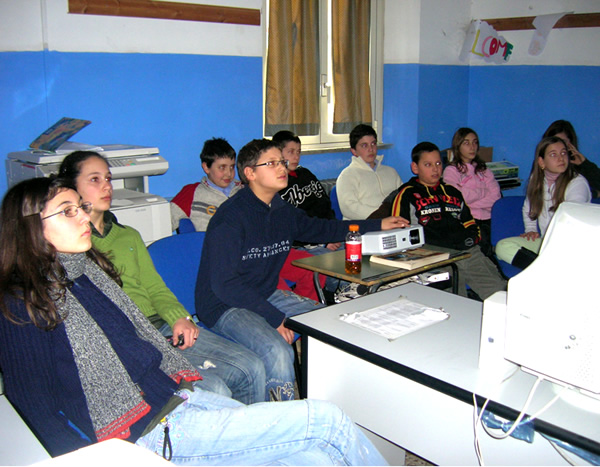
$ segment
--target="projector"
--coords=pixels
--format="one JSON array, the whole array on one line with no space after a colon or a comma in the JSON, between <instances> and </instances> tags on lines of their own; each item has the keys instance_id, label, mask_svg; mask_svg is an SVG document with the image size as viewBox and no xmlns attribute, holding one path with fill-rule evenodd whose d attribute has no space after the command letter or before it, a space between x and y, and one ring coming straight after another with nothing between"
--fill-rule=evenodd
<instances>
[{"instance_id":1,"label":"projector","mask_svg":"<svg viewBox=\"0 0 600 467\"><path fill-rule=\"evenodd\" d=\"M421 225L411 225L407 227L383 231L368 232L362 235L362 255L376 255L393 254L405 250L420 247L425 243L423 229Z\"/></svg>"}]
</instances>

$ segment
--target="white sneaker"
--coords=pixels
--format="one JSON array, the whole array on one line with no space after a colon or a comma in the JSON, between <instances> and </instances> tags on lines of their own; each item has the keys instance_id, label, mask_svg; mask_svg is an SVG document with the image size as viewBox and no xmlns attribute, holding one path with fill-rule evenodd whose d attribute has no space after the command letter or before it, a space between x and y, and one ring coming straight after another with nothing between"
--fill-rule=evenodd
<instances>
[{"instance_id":1,"label":"white sneaker","mask_svg":"<svg viewBox=\"0 0 600 467\"><path fill-rule=\"evenodd\" d=\"M387 289L399 286L407 283L410 282L410 278L405 278L407 279L402 279L384 284L377 289L377 291L387 290Z\"/></svg>"},{"instance_id":2,"label":"white sneaker","mask_svg":"<svg viewBox=\"0 0 600 467\"><path fill-rule=\"evenodd\" d=\"M336 292L334 297L335 303L339 303L353 299L368 294L368 287L361 284L355 283L351 283Z\"/></svg>"}]
</instances>

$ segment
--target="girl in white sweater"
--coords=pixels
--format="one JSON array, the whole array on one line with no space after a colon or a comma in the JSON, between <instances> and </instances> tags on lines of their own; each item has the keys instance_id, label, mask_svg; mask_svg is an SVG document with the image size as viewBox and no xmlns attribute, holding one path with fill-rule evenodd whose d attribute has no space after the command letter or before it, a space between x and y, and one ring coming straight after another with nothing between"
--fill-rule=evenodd
<instances>
[{"instance_id":1,"label":"girl in white sweater","mask_svg":"<svg viewBox=\"0 0 600 467\"><path fill-rule=\"evenodd\" d=\"M526 198L522 209L525 232L518 237L512 237L501 240L496 246L496 253L498 258L522 269L528 266L537 256L546 230L555 211L563 201L586 203L591 201L591 193L587 182L584 177L576 173L570 161L566 142L558 136L543 138L538 145L528 184Z\"/></svg>"}]
</instances>

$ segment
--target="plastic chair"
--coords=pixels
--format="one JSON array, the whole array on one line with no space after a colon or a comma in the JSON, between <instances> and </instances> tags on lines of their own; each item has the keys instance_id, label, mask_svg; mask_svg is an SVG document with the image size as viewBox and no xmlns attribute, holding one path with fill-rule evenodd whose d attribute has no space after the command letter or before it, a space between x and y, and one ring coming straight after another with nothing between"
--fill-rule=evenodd
<instances>
[{"instance_id":1,"label":"plastic chair","mask_svg":"<svg viewBox=\"0 0 600 467\"><path fill-rule=\"evenodd\" d=\"M339 204L339 202L337 196L336 188L335 184L332 188L330 193L330 197L331 205L337 219L342 220L343 218Z\"/></svg>"},{"instance_id":2,"label":"plastic chair","mask_svg":"<svg viewBox=\"0 0 600 467\"><path fill-rule=\"evenodd\" d=\"M205 232L194 232L162 238L148 245L148 251L154 263L155 268L168 287L190 314L195 315L195 288L201 256Z\"/></svg>"},{"instance_id":3,"label":"plastic chair","mask_svg":"<svg viewBox=\"0 0 600 467\"><path fill-rule=\"evenodd\" d=\"M187 218L182 218L184 219L180 219L179 224L177 230L178 234L191 233L196 232L196 230L191 220Z\"/></svg>"},{"instance_id":4,"label":"plastic chair","mask_svg":"<svg viewBox=\"0 0 600 467\"><path fill-rule=\"evenodd\" d=\"M495 203L492 209L491 222L491 244L495 247L498 241L502 239L521 235L524 231L524 226L522 218L522 207L525 200L525 196L509 196L500 199ZM504 275L508 278L512 277L522 270L502 260L497 260L500 266Z\"/></svg>"}]
</instances>

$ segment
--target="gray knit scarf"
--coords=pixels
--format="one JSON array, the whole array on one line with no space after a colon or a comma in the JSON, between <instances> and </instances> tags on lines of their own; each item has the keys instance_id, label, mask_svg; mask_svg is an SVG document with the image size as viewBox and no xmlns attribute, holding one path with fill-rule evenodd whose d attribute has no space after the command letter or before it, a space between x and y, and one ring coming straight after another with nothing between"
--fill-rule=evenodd
<instances>
[{"instance_id":1,"label":"gray knit scarf","mask_svg":"<svg viewBox=\"0 0 600 467\"><path fill-rule=\"evenodd\" d=\"M92 421L98 440L116 437L125 438L129 436L128 426L148 412L149 408L140 394L139 388L134 384L104 333L76 298L67 289L64 301L56 302L61 317L66 317L64 322L68 339L71 346ZM198 379L199 375L193 366L174 350L117 284L94 262L84 253L79 254L58 254L59 260L65 269L69 279L74 280L84 274L125 314L135 327L140 338L152 344L162 353L163 357L160 369L179 383L178 377L188 380Z\"/></svg>"}]
</instances>

